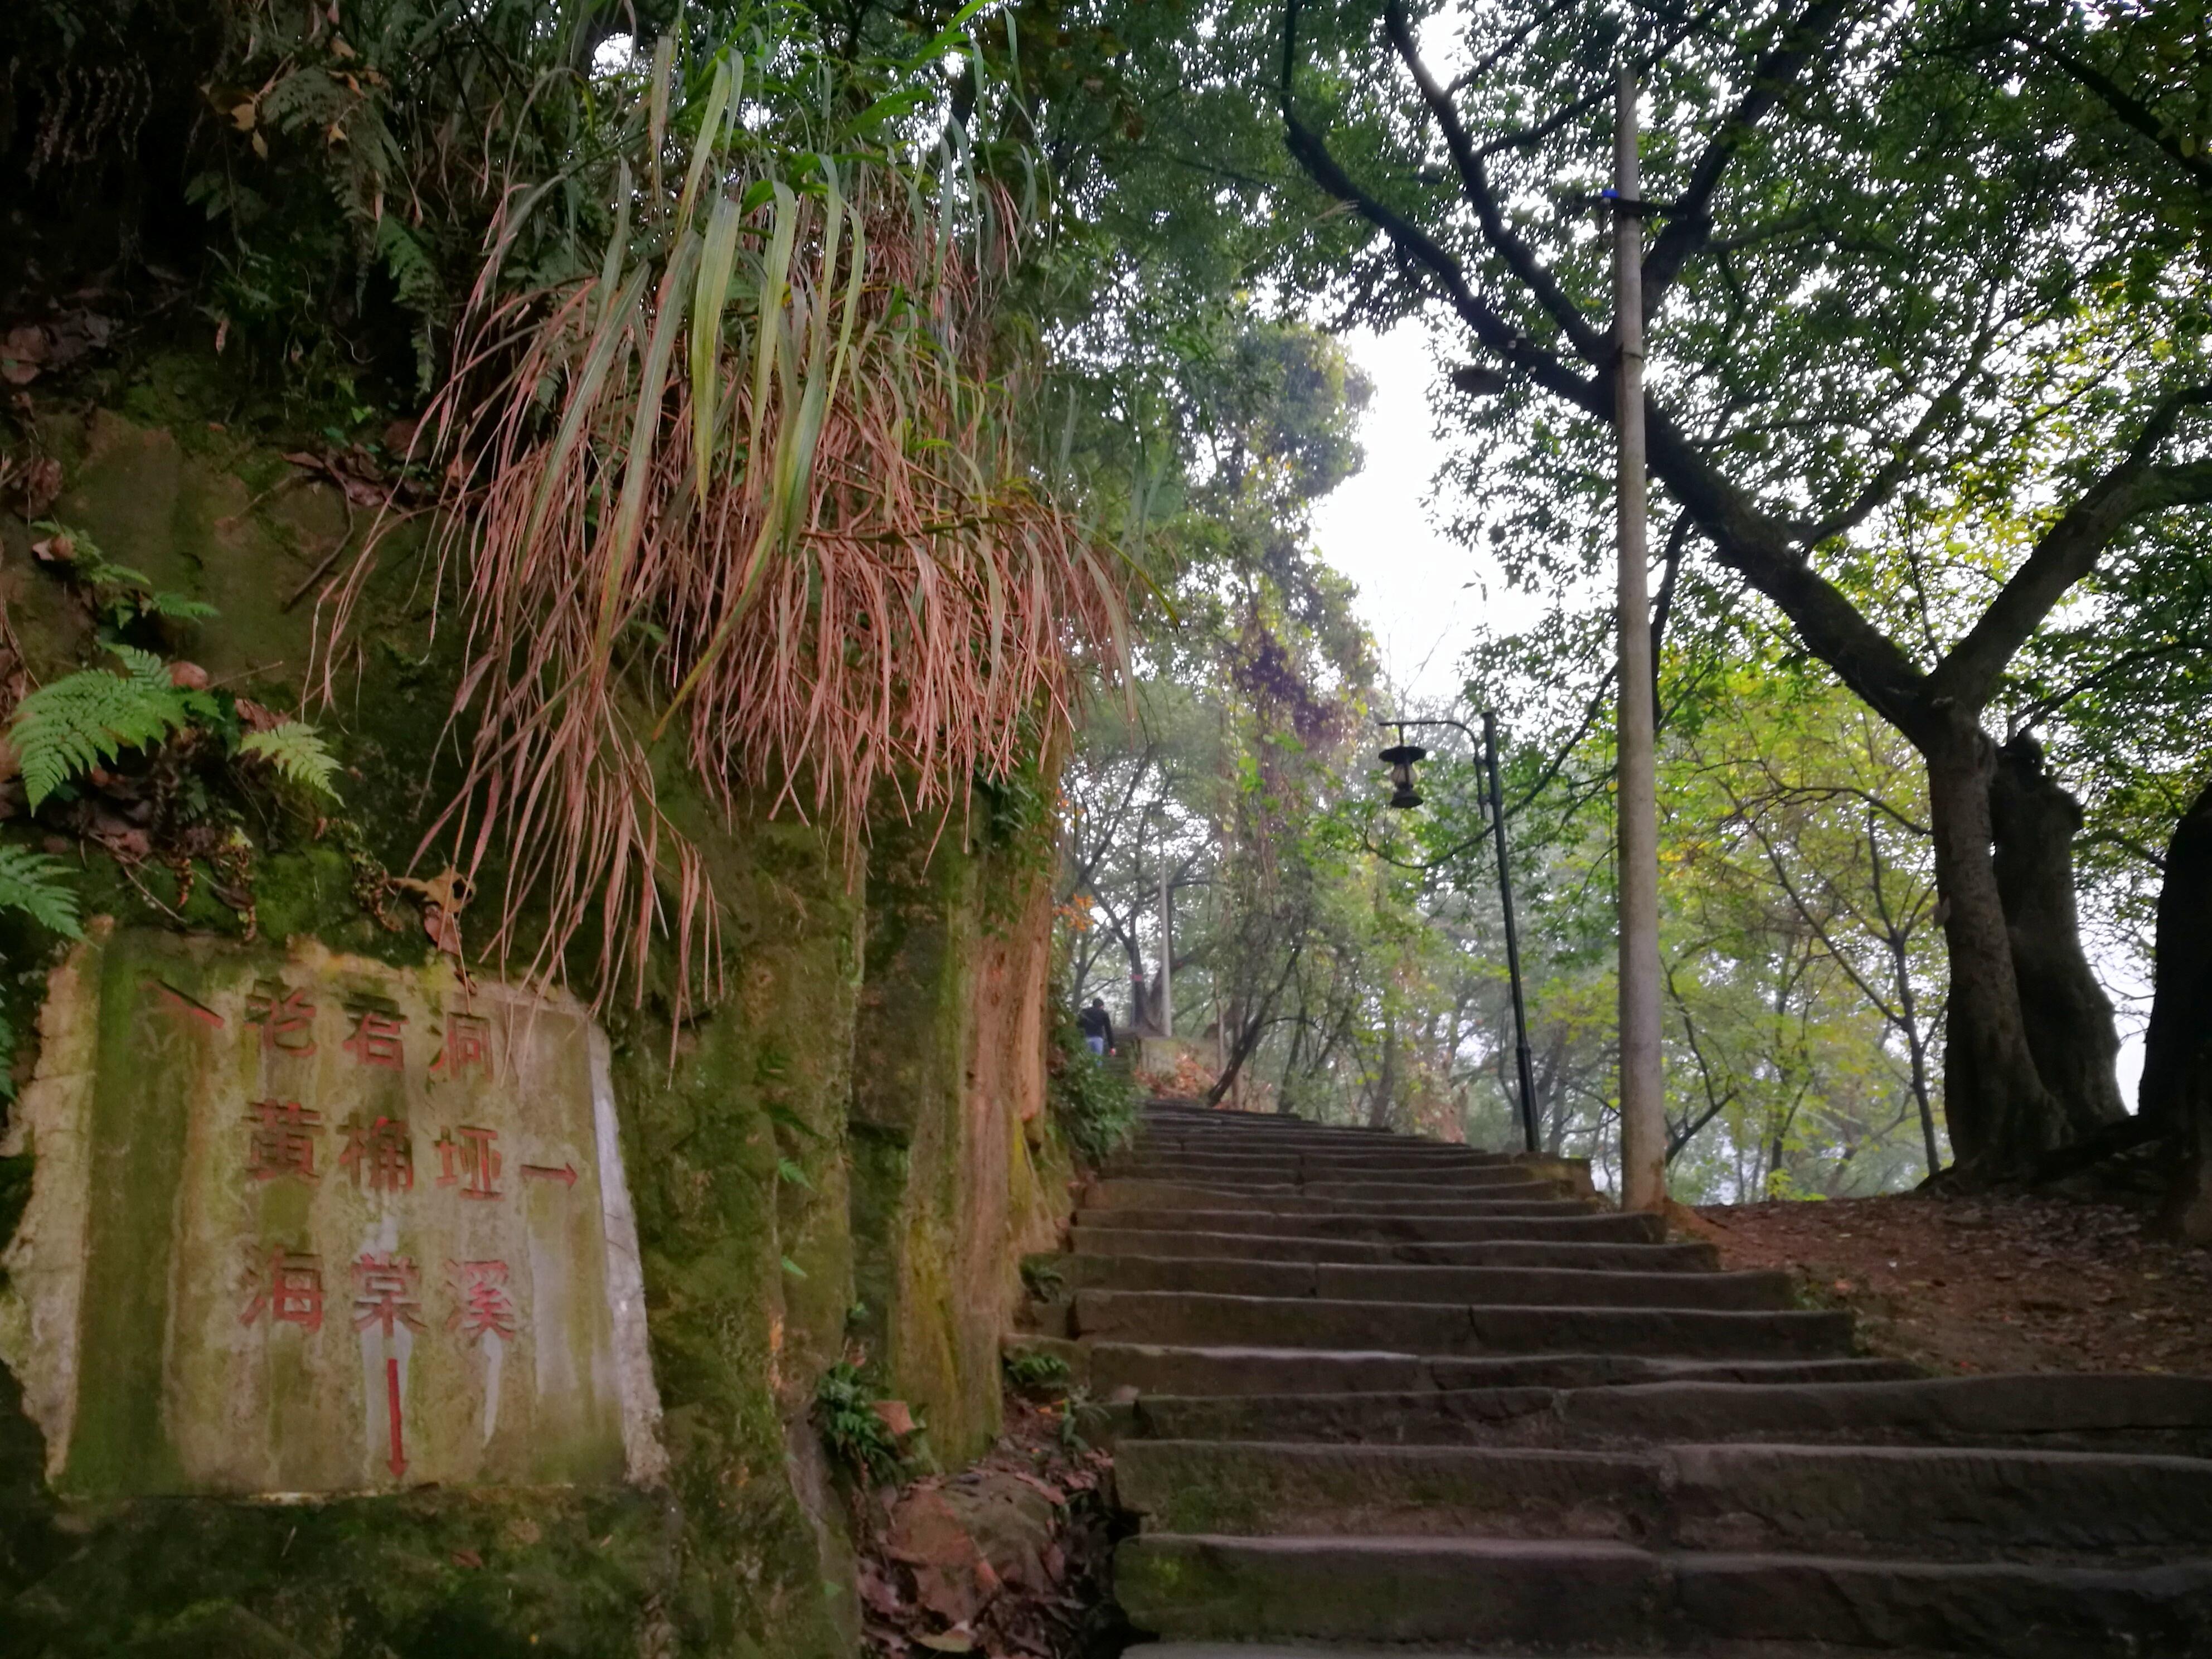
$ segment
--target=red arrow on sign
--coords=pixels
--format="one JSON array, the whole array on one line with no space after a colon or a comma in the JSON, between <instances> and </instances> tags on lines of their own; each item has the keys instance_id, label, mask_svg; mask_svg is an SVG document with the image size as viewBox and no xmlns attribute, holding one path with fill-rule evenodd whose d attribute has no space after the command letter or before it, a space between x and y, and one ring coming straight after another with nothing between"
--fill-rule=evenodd
<instances>
[{"instance_id":1,"label":"red arrow on sign","mask_svg":"<svg viewBox=\"0 0 2212 1659\"><path fill-rule=\"evenodd\" d=\"M387 1465L395 1479L403 1478L408 1466L404 1449L402 1409L398 1358L388 1355L386 1363L386 1373L388 1414L389 1452Z\"/></svg>"},{"instance_id":2,"label":"red arrow on sign","mask_svg":"<svg viewBox=\"0 0 2212 1659\"><path fill-rule=\"evenodd\" d=\"M578 1178L578 1173L572 1164L556 1168L526 1164L520 1167L524 1177L561 1182L567 1187L572 1188Z\"/></svg>"}]
</instances>

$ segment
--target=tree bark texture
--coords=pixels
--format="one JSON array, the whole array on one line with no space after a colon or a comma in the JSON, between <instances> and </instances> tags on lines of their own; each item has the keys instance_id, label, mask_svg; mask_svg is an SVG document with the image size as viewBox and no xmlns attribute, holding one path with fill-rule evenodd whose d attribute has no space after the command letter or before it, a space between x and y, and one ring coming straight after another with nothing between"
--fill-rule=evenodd
<instances>
[{"instance_id":1,"label":"tree bark texture","mask_svg":"<svg viewBox=\"0 0 2212 1659\"><path fill-rule=\"evenodd\" d=\"M2197 1243L2212 1243L2212 786L2207 786L2184 815L2170 842L2156 919L2154 992L2138 1101L2141 1115L2171 1126L2180 1133L2184 1157L2164 1216L2171 1229Z\"/></svg>"},{"instance_id":2,"label":"tree bark texture","mask_svg":"<svg viewBox=\"0 0 2212 1659\"><path fill-rule=\"evenodd\" d=\"M1999 749L1990 783L1995 874L2006 921L2027 1037L2038 1073L2063 1114L2067 1139L2082 1139L2127 1116L2115 1074L2119 1043L2111 1006L2082 950L2075 894L2073 843L2082 824L2079 802L2044 769L2041 744L2024 734Z\"/></svg>"},{"instance_id":3,"label":"tree bark texture","mask_svg":"<svg viewBox=\"0 0 2212 1659\"><path fill-rule=\"evenodd\" d=\"M1376 1091L1370 1104L1369 1127L1386 1130L1394 1126L1396 1085L1397 1036L1395 1019L1386 1012L1383 1022L1382 1063Z\"/></svg>"},{"instance_id":4,"label":"tree bark texture","mask_svg":"<svg viewBox=\"0 0 2212 1659\"><path fill-rule=\"evenodd\" d=\"M2026 1030L2005 911L1992 857L1991 779L1996 765L1996 749L1972 716L1954 714L1923 734L1940 906L1953 975L1946 1035L1945 1109L1954 1157L1962 1173L1981 1180L2022 1171L2064 1138L2064 1115L2040 1076Z\"/></svg>"}]
</instances>

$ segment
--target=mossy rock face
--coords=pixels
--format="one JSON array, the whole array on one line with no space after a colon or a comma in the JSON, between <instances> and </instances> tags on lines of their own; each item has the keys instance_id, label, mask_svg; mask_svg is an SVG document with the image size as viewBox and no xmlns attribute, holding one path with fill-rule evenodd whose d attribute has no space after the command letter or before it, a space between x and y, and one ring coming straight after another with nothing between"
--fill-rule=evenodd
<instances>
[{"instance_id":1,"label":"mossy rock face","mask_svg":"<svg viewBox=\"0 0 2212 1659\"><path fill-rule=\"evenodd\" d=\"M257 1506L194 1500L140 1503L103 1512L70 1514L67 1553L5 1607L11 1650L33 1654L188 1653L440 1656L459 1654L608 1656L635 1654L641 1613L670 1578L670 1516L665 1495L619 1490L604 1494L545 1493L359 1499L313 1506Z\"/></svg>"},{"instance_id":2,"label":"mossy rock face","mask_svg":"<svg viewBox=\"0 0 2212 1659\"><path fill-rule=\"evenodd\" d=\"M1066 1210L1066 1164L1041 1118L1049 895L1048 871L1026 843L963 845L959 826L884 819L874 827L868 891L867 971L860 995L853 1100L854 1251L863 1310L858 1326L888 1389L916 1409L939 1456L962 1462L986 1449L1000 1431L1000 1341L1019 1291L1017 1262L1024 1248L1050 1242Z\"/></svg>"},{"instance_id":3,"label":"mossy rock face","mask_svg":"<svg viewBox=\"0 0 2212 1659\"><path fill-rule=\"evenodd\" d=\"M673 953L653 955L637 1006L624 994L603 1016L638 1235L669 1480L655 1489L434 1492L298 1505L191 1499L62 1504L43 1483L44 1444L0 1369L0 1655L536 1656L544 1654L806 1659L857 1652L857 1613L840 1501L809 1414L817 1379L845 1352L855 1297L868 1304L884 1391L911 1395L948 1459L977 1450L997 1431L999 1333L1021 1249L1044 1243L1060 1218L1058 1151L1025 1111L1045 951L1034 848L971 853L888 814L858 858L836 834L755 813L730 826L691 787L672 745L655 756L665 810L702 850L723 908L727 994L672 1022ZM373 517L263 447L213 428L186 372L150 378L112 410L56 422L45 441L68 471L56 515L162 586L217 605L221 616L162 642L272 708L296 706L310 654L316 570L349 568ZM339 702L309 710L345 765L340 786L362 851L402 868L457 781L447 718L460 670L460 629L431 629L418 532L387 538L363 589ZM257 825L256 903L262 933L417 966L430 947L408 908L392 933L356 903L356 865L333 836ZM44 678L94 657L91 621L53 574L31 566L27 526L0 516L0 589ZM171 878L150 864L128 880L98 857L76 878L85 909L131 927L177 927ZM199 882L181 925L237 939L244 925ZM33 1160L0 1160L0 1238L12 1234ZM11 986L52 941L0 928Z\"/></svg>"}]
</instances>

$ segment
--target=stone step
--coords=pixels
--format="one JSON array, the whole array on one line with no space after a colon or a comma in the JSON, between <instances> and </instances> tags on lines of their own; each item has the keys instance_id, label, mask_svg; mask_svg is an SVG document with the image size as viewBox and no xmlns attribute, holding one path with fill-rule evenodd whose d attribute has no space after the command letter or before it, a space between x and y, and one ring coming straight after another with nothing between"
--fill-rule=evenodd
<instances>
[{"instance_id":1,"label":"stone step","mask_svg":"<svg viewBox=\"0 0 2212 1659\"><path fill-rule=\"evenodd\" d=\"M1625 1389L1576 1389L1544 1409L1545 1432L1573 1440L1850 1439L1879 1443L2033 1444L2063 1449L2132 1448L2212 1455L2212 1378L2130 1374L2040 1374L1905 1379L1843 1384L1798 1382L1747 1389L1686 1378Z\"/></svg>"},{"instance_id":2,"label":"stone step","mask_svg":"<svg viewBox=\"0 0 2212 1659\"><path fill-rule=\"evenodd\" d=\"M2144 1556L2212 1547L2212 1460L2169 1456L1977 1449L1716 1443L1599 1451L1530 1448L1121 1439L1116 1446L1116 1492L1149 1529L1187 1533L1306 1535L1417 1534L1616 1539L1694 1549L1896 1554L1974 1559L2049 1552Z\"/></svg>"},{"instance_id":3,"label":"stone step","mask_svg":"<svg viewBox=\"0 0 2212 1659\"><path fill-rule=\"evenodd\" d=\"M1778 1382L1886 1379L1910 1374L1911 1367L1894 1360L1694 1358L1563 1352L1475 1357L1285 1348L1158 1345L1112 1341L1051 1342L1101 1398L1135 1395L1139 1431L1164 1437L1462 1442L1524 1431L1528 1416L1547 1410L1559 1389L1607 1388L1671 1380ZM1501 1418L1504 1430L1492 1435L1486 1413Z\"/></svg>"},{"instance_id":4,"label":"stone step","mask_svg":"<svg viewBox=\"0 0 2212 1659\"><path fill-rule=\"evenodd\" d=\"M1564 1182L1514 1166L1455 1166L1415 1171L1283 1168L1228 1170L1148 1159L1143 1165L1118 1167L1101 1173L1097 1184L1117 1186L1146 1183L1247 1192L1284 1189L1330 1196L1384 1197L1425 1194L1456 1197L1497 1193L1501 1195L1537 1195L1562 1189Z\"/></svg>"},{"instance_id":5,"label":"stone step","mask_svg":"<svg viewBox=\"0 0 2212 1659\"><path fill-rule=\"evenodd\" d=\"M1074 1294L1071 1336L1164 1345L1193 1344L1380 1351L1425 1355L1582 1352L1688 1357L1829 1358L1849 1354L1851 1320L1845 1313L1821 1311L1740 1311L1692 1309L1528 1306L1277 1298L1176 1292L1082 1290Z\"/></svg>"},{"instance_id":6,"label":"stone step","mask_svg":"<svg viewBox=\"0 0 2212 1659\"><path fill-rule=\"evenodd\" d=\"M1272 1144L1281 1139L1305 1139L1340 1145L1402 1146L1432 1146L1453 1144L1355 1126L1319 1125L1296 1119L1262 1119L1251 1115L1200 1115L1146 1111L1140 1121L1141 1134L1200 1136L1218 1138L1225 1144Z\"/></svg>"},{"instance_id":7,"label":"stone step","mask_svg":"<svg viewBox=\"0 0 2212 1659\"><path fill-rule=\"evenodd\" d=\"M1560 1195L1558 1183L1531 1183L1493 1193L1425 1188L1403 1193L1401 1203L1389 1203L1388 1192L1354 1196L1287 1188L1227 1188L1153 1182L1105 1182L1085 1187L1078 1208L1082 1218L1124 1209L1202 1216L1223 1212L1293 1217L1398 1215L1417 1218L1555 1217L1598 1213L1592 1201Z\"/></svg>"},{"instance_id":8,"label":"stone step","mask_svg":"<svg viewBox=\"0 0 2212 1659\"><path fill-rule=\"evenodd\" d=\"M1668 1500L1667 1536L1678 1547L1739 1552L1787 1550L1813 1553L1905 1553L1906 1546L1954 1559L2057 1552L2109 1559L2127 1553L2160 1557L2212 1552L2212 1460L2166 1455L1992 1449L1752 1443L1671 1446L1662 1454Z\"/></svg>"},{"instance_id":9,"label":"stone step","mask_svg":"<svg viewBox=\"0 0 2212 1659\"><path fill-rule=\"evenodd\" d=\"M1267 1210L1100 1209L1084 1211L1075 1220L1079 1229L1109 1228L1182 1234L1232 1232L1285 1238L1338 1239L1371 1242L1443 1243L1565 1241L1657 1243L1664 1239L1664 1223L1657 1215L1596 1211L1562 1201L1543 1206L1540 1214L1501 1213L1493 1206L1480 1212L1437 1215L1378 1209L1281 1212Z\"/></svg>"},{"instance_id":10,"label":"stone step","mask_svg":"<svg viewBox=\"0 0 2212 1659\"><path fill-rule=\"evenodd\" d=\"M1456 1647L1446 1650L1425 1644L1417 1650L1397 1645L1384 1647L1360 1644L1261 1642L1256 1643L1141 1643L1124 1650L1124 1659L1522 1659L1522 1656L1503 1654L1494 1650L1483 1654ZM1761 1643L1730 1644L1725 1659L1834 1659L1834 1650ZM1883 1659L1938 1659L1942 1656L1891 1650ZM1649 1651L1638 1655L1610 1654L1607 1659L1668 1659L1668 1656Z\"/></svg>"},{"instance_id":11,"label":"stone step","mask_svg":"<svg viewBox=\"0 0 2212 1659\"><path fill-rule=\"evenodd\" d=\"M1430 1168L1515 1167L1523 1161L1518 1156L1479 1151L1462 1146L1418 1143L1385 1146L1291 1142L1269 1145L1224 1144L1186 1137L1142 1136L1133 1139L1116 1158L1131 1160L1171 1159L1229 1167L1262 1167L1273 1164L1310 1163L1419 1170Z\"/></svg>"},{"instance_id":12,"label":"stone step","mask_svg":"<svg viewBox=\"0 0 2212 1659\"><path fill-rule=\"evenodd\" d=\"M1200 1358L1158 1364L1156 1374L1209 1386L1173 1389L1164 1381L1147 1383L1136 1418L1137 1431L1156 1437L1606 1447L1657 1441L1778 1441L2150 1453L2212 1458L2212 1382L2157 1376L2031 1376L1923 1379L1901 1362L1870 1359L1702 1364L1582 1355L1503 1360L1311 1355L1291 1349L1279 1360L1235 1369ZM1329 1386L1302 1389L1300 1362ZM1116 1361L1116 1375L1130 1376L1135 1366Z\"/></svg>"},{"instance_id":13,"label":"stone step","mask_svg":"<svg viewBox=\"0 0 2212 1659\"><path fill-rule=\"evenodd\" d=\"M1514 1164L1435 1160L1415 1164L1395 1159L1385 1161L1377 1155L1234 1158L1183 1157L1149 1152L1114 1160L1098 1171L1101 1180L1159 1180L1208 1186L1298 1185L1320 1181L1379 1181L1419 1184L1515 1184L1540 1176L1540 1172Z\"/></svg>"},{"instance_id":14,"label":"stone step","mask_svg":"<svg viewBox=\"0 0 2212 1659\"><path fill-rule=\"evenodd\" d=\"M1194 1137L1164 1138L1154 1135L1135 1137L1114 1156L1116 1161L1187 1161L1209 1165L1253 1168L1304 1163L1414 1170L1431 1169L1507 1169L1527 1166L1526 1158L1439 1144L1404 1146L1291 1139L1254 1143L1235 1139L1229 1142Z\"/></svg>"},{"instance_id":15,"label":"stone step","mask_svg":"<svg viewBox=\"0 0 2212 1659\"><path fill-rule=\"evenodd\" d=\"M1425 1214L1487 1213L1580 1213L1594 1207L1588 1200L1568 1197L1563 1182L1540 1180L1513 1171L1511 1180L1459 1184L1328 1182L1308 1184L1226 1185L1161 1180L1113 1179L1092 1182L1082 1191L1081 1210L1125 1208L1206 1210L1217 1208L1245 1208L1285 1213L1322 1213L1387 1207Z\"/></svg>"},{"instance_id":16,"label":"stone step","mask_svg":"<svg viewBox=\"0 0 2212 1659\"><path fill-rule=\"evenodd\" d=\"M1071 1230L1070 1243L1075 1254L1103 1256L1125 1255L1292 1262L1510 1267L1555 1267L1643 1273L1705 1273L1718 1269L1716 1247L1704 1241L1664 1244L1588 1243L1573 1240L1499 1240L1434 1243L1305 1237L1281 1237L1261 1234L1212 1233L1079 1224ZM1039 1262L1058 1262L1060 1256L1032 1257Z\"/></svg>"},{"instance_id":17,"label":"stone step","mask_svg":"<svg viewBox=\"0 0 2212 1659\"><path fill-rule=\"evenodd\" d=\"M2212 1620L2212 1560L2196 1557L2146 1567L1657 1553L1616 1541L1422 1538L1303 1538L1158 1534L1125 1539L1115 1553L1116 1595L1139 1630L1174 1638L1447 1643L1494 1642L1617 1652L1634 1643L1680 1651L1715 1641L1826 1642L1844 1649L1916 1649L2020 1659L2115 1659L2200 1653Z\"/></svg>"},{"instance_id":18,"label":"stone step","mask_svg":"<svg viewBox=\"0 0 2212 1659\"><path fill-rule=\"evenodd\" d=\"M1225 1535L1155 1534L1127 1538L1115 1551L1116 1597L1138 1630L1171 1638L1255 1640L1310 1638L1387 1642L1486 1641L1607 1644L1657 1635L1668 1598L1666 1575L1657 1559L1632 1546L1595 1540L1573 1545L1490 1540L1240 1538Z\"/></svg>"},{"instance_id":19,"label":"stone step","mask_svg":"<svg viewBox=\"0 0 2212 1659\"><path fill-rule=\"evenodd\" d=\"M1781 1272L1643 1273L1577 1268L1439 1265L1308 1263L1291 1261L1156 1256L1117 1252L1105 1255L1078 1254L1057 1259L1056 1267L1065 1288L1183 1291L1238 1297L1411 1303L1775 1310L1794 1305L1791 1276Z\"/></svg>"},{"instance_id":20,"label":"stone step","mask_svg":"<svg viewBox=\"0 0 2212 1659\"><path fill-rule=\"evenodd\" d=\"M1229 1150L1261 1151L1285 1146L1312 1145L1324 1148L1420 1155L1440 1152L1500 1160L1526 1155L1521 1152L1476 1146L1462 1142L1294 1123L1282 1126L1239 1128L1199 1122L1146 1120L1141 1120L1133 1139L1138 1142L1190 1144Z\"/></svg>"},{"instance_id":21,"label":"stone step","mask_svg":"<svg viewBox=\"0 0 2212 1659\"><path fill-rule=\"evenodd\" d=\"M1254 1535L1434 1535L1646 1540L1663 1535L1662 1461L1655 1455L1542 1449L1123 1439L1115 1443L1116 1498L1150 1532Z\"/></svg>"}]
</instances>

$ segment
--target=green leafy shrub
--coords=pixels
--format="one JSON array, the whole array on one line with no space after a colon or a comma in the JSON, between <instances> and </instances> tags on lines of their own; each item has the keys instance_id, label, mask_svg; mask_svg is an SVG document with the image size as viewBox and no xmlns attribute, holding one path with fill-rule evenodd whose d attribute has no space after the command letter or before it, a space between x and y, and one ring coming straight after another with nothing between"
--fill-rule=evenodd
<instances>
[{"instance_id":1,"label":"green leafy shrub","mask_svg":"<svg viewBox=\"0 0 2212 1659\"><path fill-rule=\"evenodd\" d=\"M1008 1387L1023 1395L1040 1395L1060 1391L1072 1377L1068 1365L1060 1356L1040 1351L1026 1350L1006 1355L1001 1364Z\"/></svg>"},{"instance_id":2,"label":"green leafy shrub","mask_svg":"<svg viewBox=\"0 0 2212 1659\"><path fill-rule=\"evenodd\" d=\"M1064 1452L1073 1457L1090 1449L1096 1437L1109 1425L1111 1414L1107 1407L1093 1400L1087 1389L1079 1388L1070 1391L1062 1402L1058 1434Z\"/></svg>"},{"instance_id":3,"label":"green leafy shrub","mask_svg":"<svg viewBox=\"0 0 2212 1659\"><path fill-rule=\"evenodd\" d=\"M833 1462L856 1480L879 1482L896 1479L904 1466L897 1439L875 1407L874 1393L855 1365L842 1362L830 1368L818 1382L815 1397L815 1415L823 1443Z\"/></svg>"},{"instance_id":4,"label":"green leafy shrub","mask_svg":"<svg viewBox=\"0 0 2212 1659\"><path fill-rule=\"evenodd\" d=\"M1048 1063L1048 1099L1056 1126L1081 1163L1096 1167L1132 1139L1139 1125L1142 1096L1139 1085L1127 1072L1089 1052L1073 1015L1062 1006Z\"/></svg>"}]
</instances>

